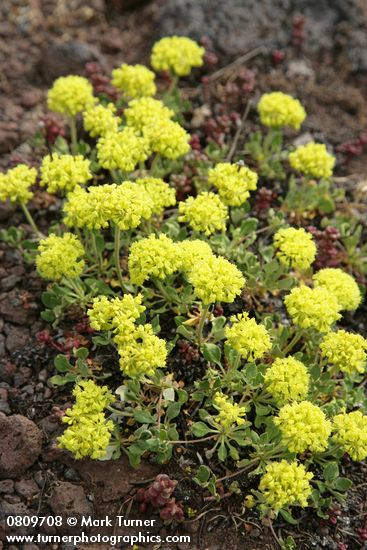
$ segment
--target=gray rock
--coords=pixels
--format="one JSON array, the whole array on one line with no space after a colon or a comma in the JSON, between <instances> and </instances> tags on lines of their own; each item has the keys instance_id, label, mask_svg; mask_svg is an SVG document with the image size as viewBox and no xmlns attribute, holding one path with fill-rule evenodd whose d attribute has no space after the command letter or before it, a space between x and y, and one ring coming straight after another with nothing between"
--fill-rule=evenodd
<instances>
[{"instance_id":1,"label":"gray rock","mask_svg":"<svg viewBox=\"0 0 367 550\"><path fill-rule=\"evenodd\" d=\"M17 482L15 484L15 489L18 495L22 496L25 498L29 499L36 495L39 491L39 487L33 479L24 479Z\"/></svg>"},{"instance_id":2,"label":"gray rock","mask_svg":"<svg viewBox=\"0 0 367 550\"><path fill-rule=\"evenodd\" d=\"M83 488L79 485L68 482L60 482L58 486L55 487L48 501L50 507L55 515L62 515L63 517L72 516L79 518L82 516L87 516L92 514L92 507L87 499ZM73 531L72 527L71 529L66 528L67 532ZM63 526L64 531L66 526Z\"/></svg>"},{"instance_id":3,"label":"gray rock","mask_svg":"<svg viewBox=\"0 0 367 550\"><path fill-rule=\"evenodd\" d=\"M7 350L11 353L20 349L24 347L28 343L29 339L29 330L24 327L17 327L13 325L7 325L7 334L5 344Z\"/></svg>"},{"instance_id":4,"label":"gray rock","mask_svg":"<svg viewBox=\"0 0 367 550\"><path fill-rule=\"evenodd\" d=\"M29 467L33 465L40 455L42 448L42 433L34 423L26 417L19 415L15 415L8 417L4 414L0 412L0 479L9 478L16 478L23 474Z\"/></svg>"},{"instance_id":5,"label":"gray rock","mask_svg":"<svg viewBox=\"0 0 367 550\"><path fill-rule=\"evenodd\" d=\"M105 62L100 52L93 46L87 43L76 41L70 41L66 42L60 42L48 45L44 52L42 63L42 71L46 82L50 83L58 77L70 74L78 74L83 73L86 63L96 61L105 67Z\"/></svg>"},{"instance_id":6,"label":"gray rock","mask_svg":"<svg viewBox=\"0 0 367 550\"><path fill-rule=\"evenodd\" d=\"M367 60L367 22L361 12L359 0L264 0L260 2L256 0L205 0L168 0L159 20L157 32L159 37L176 34L189 36L197 40L204 35L210 39L217 50L223 55L238 56L255 47L262 46L269 48L285 48L290 42L293 16L303 14L306 18L306 43L309 50L318 51L323 48L332 49L338 36L339 28L343 36L346 51L354 70L366 70Z\"/></svg>"}]
</instances>

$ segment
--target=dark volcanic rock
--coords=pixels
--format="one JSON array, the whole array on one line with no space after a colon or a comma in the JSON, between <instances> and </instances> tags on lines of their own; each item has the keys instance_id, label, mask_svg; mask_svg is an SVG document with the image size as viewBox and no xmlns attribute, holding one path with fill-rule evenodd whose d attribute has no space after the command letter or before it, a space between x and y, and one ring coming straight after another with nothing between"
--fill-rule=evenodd
<instances>
[{"instance_id":1,"label":"dark volcanic rock","mask_svg":"<svg viewBox=\"0 0 367 550\"><path fill-rule=\"evenodd\" d=\"M342 32L346 51L354 70L364 70L367 59L367 21L360 8L359 0L264 0L260 2L256 0L205 0L169 0L162 14L158 27L159 36L166 36L174 34L185 35L198 39L204 35L210 39L217 50L228 56L240 55L255 47L263 45L269 48L283 48L290 44L293 17L297 15L306 16L306 43L308 49L317 51L323 48L332 49L338 32Z\"/></svg>"},{"instance_id":2,"label":"dark volcanic rock","mask_svg":"<svg viewBox=\"0 0 367 550\"><path fill-rule=\"evenodd\" d=\"M42 63L42 71L46 82L50 83L58 77L73 74L78 74L83 73L86 63L96 61L103 66L105 65L104 60L98 49L86 43L77 41L69 41L67 42L55 43L47 46L44 52Z\"/></svg>"},{"instance_id":3,"label":"dark volcanic rock","mask_svg":"<svg viewBox=\"0 0 367 550\"><path fill-rule=\"evenodd\" d=\"M19 415L15 415L8 417L4 414L0 412L0 479L9 478L16 478L23 474L29 467L33 465L40 455L42 448L42 436L41 432L35 424L24 416Z\"/></svg>"}]
</instances>

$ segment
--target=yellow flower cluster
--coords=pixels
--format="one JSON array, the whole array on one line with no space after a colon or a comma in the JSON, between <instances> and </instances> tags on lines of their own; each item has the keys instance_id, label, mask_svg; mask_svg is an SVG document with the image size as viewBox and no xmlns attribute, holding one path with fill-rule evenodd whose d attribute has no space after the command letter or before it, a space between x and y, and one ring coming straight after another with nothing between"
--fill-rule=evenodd
<instances>
[{"instance_id":1,"label":"yellow flower cluster","mask_svg":"<svg viewBox=\"0 0 367 550\"><path fill-rule=\"evenodd\" d=\"M152 203L152 213L160 216L163 212L166 207L173 206L176 204L176 194L175 189L171 187L165 182L162 179L150 177L136 179L135 183L140 186L146 191L150 198Z\"/></svg>"},{"instance_id":2,"label":"yellow flower cluster","mask_svg":"<svg viewBox=\"0 0 367 550\"><path fill-rule=\"evenodd\" d=\"M255 319L249 317L248 313L243 313L231 317L232 326L225 329L225 334L229 345L240 353L241 357L249 361L254 361L261 358L267 352L271 349L271 341L269 333L263 325L257 323Z\"/></svg>"},{"instance_id":3,"label":"yellow flower cluster","mask_svg":"<svg viewBox=\"0 0 367 550\"><path fill-rule=\"evenodd\" d=\"M278 416L273 419L275 425L279 427L282 435L282 442L287 447L290 452L301 453L307 450L314 452L322 452L328 447L328 441L331 431L331 423L320 408L307 401L303 401L299 403L286 404L280 410Z\"/></svg>"},{"instance_id":4,"label":"yellow flower cluster","mask_svg":"<svg viewBox=\"0 0 367 550\"><path fill-rule=\"evenodd\" d=\"M166 118L161 118L163 119L153 121L151 124L144 126L143 130L143 134L149 144L151 151L169 159L174 160L188 153L190 149L189 141L191 136L178 123Z\"/></svg>"},{"instance_id":5,"label":"yellow flower cluster","mask_svg":"<svg viewBox=\"0 0 367 550\"><path fill-rule=\"evenodd\" d=\"M257 173L245 166L241 166L227 162L219 163L213 168L208 171L208 179L209 183L215 186L218 190L220 197L225 204L229 206L239 206L245 202L250 196L250 191L255 190L257 186L258 177Z\"/></svg>"},{"instance_id":6,"label":"yellow flower cluster","mask_svg":"<svg viewBox=\"0 0 367 550\"><path fill-rule=\"evenodd\" d=\"M285 126L289 126L297 130L298 130L306 117L306 113L300 101L280 91L263 94L257 106L261 122L266 126L274 128L279 128Z\"/></svg>"},{"instance_id":7,"label":"yellow flower cluster","mask_svg":"<svg viewBox=\"0 0 367 550\"><path fill-rule=\"evenodd\" d=\"M165 235L160 233L159 237L152 235L133 243L130 248L130 252L128 262L131 283L141 285L149 278L154 278L163 279L179 270L180 266L180 259L178 245Z\"/></svg>"},{"instance_id":8,"label":"yellow flower cluster","mask_svg":"<svg viewBox=\"0 0 367 550\"><path fill-rule=\"evenodd\" d=\"M233 425L242 426L245 422L244 417L246 413L245 407L240 407L237 403L233 403L229 397L218 391L214 396L213 401L213 406L217 409L218 413L215 419L217 423L221 425L225 431L229 430Z\"/></svg>"},{"instance_id":9,"label":"yellow flower cluster","mask_svg":"<svg viewBox=\"0 0 367 550\"><path fill-rule=\"evenodd\" d=\"M306 398L309 389L310 377L307 369L303 363L291 356L284 358L276 358L271 367L267 369L264 379L267 389L277 402L278 406L282 406L290 402L296 401L297 402L302 401Z\"/></svg>"},{"instance_id":10,"label":"yellow flower cluster","mask_svg":"<svg viewBox=\"0 0 367 550\"><path fill-rule=\"evenodd\" d=\"M38 254L36 258L36 265L39 273L43 278L57 281L64 277L74 278L80 276L83 270L85 262L79 258L84 256L85 252L82 245L76 236L70 233L66 233L61 237L51 234L46 238L41 240L38 247Z\"/></svg>"},{"instance_id":11,"label":"yellow flower cluster","mask_svg":"<svg viewBox=\"0 0 367 550\"><path fill-rule=\"evenodd\" d=\"M236 266L224 258L212 255L197 263L191 270L188 275L189 282L193 285L195 295L206 305L217 302L223 302L232 303L241 292L245 284L245 279Z\"/></svg>"},{"instance_id":12,"label":"yellow flower cluster","mask_svg":"<svg viewBox=\"0 0 367 550\"><path fill-rule=\"evenodd\" d=\"M119 68L114 69L112 72L112 84L123 93L124 97L137 98L155 95L156 92L155 77L154 73L144 66L139 64L135 65L122 64Z\"/></svg>"},{"instance_id":13,"label":"yellow flower cluster","mask_svg":"<svg viewBox=\"0 0 367 550\"><path fill-rule=\"evenodd\" d=\"M277 256L281 263L294 269L299 269L303 271L307 270L311 265L315 259L317 249L311 234L302 228L298 229L291 227L278 230L274 237L274 244L277 249L278 247Z\"/></svg>"},{"instance_id":14,"label":"yellow flower cluster","mask_svg":"<svg viewBox=\"0 0 367 550\"><path fill-rule=\"evenodd\" d=\"M193 68L202 66L205 50L194 41L186 37L173 36L163 38L154 44L151 56L151 64L155 71L168 71L179 76L185 76L189 74Z\"/></svg>"},{"instance_id":15,"label":"yellow flower cluster","mask_svg":"<svg viewBox=\"0 0 367 550\"><path fill-rule=\"evenodd\" d=\"M62 191L66 193L73 190L76 186L84 184L93 177L90 168L90 161L79 155L75 156L69 155L61 155L54 153L44 157L40 169L41 176L40 183L41 186L47 186L48 193L55 193L58 191Z\"/></svg>"},{"instance_id":16,"label":"yellow flower cluster","mask_svg":"<svg viewBox=\"0 0 367 550\"><path fill-rule=\"evenodd\" d=\"M19 202L20 203L26 203L33 197L33 193L30 191L30 187L35 183L37 176L37 172L35 168L30 168L23 164L19 164L19 165L9 170L5 174L0 172L0 200L4 201L8 199L13 203Z\"/></svg>"},{"instance_id":17,"label":"yellow flower cluster","mask_svg":"<svg viewBox=\"0 0 367 550\"><path fill-rule=\"evenodd\" d=\"M146 309L142 304L142 294L135 296L127 294L120 298L109 299L105 296L97 297L93 299L92 306L87 312L91 327L99 331L105 331L117 329L121 332L124 330L133 330L135 322Z\"/></svg>"},{"instance_id":18,"label":"yellow flower cluster","mask_svg":"<svg viewBox=\"0 0 367 550\"><path fill-rule=\"evenodd\" d=\"M351 375L364 372L367 358L367 340L359 334L350 333L343 330L339 330L335 332L331 332L325 336L320 345L322 356L327 358L328 362L336 366L338 369Z\"/></svg>"},{"instance_id":19,"label":"yellow flower cluster","mask_svg":"<svg viewBox=\"0 0 367 550\"><path fill-rule=\"evenodd\" d=\"M211 192L202 192L196 197L189 196L185 202L179 202L179 213L178 220L181 222L186 222L196 231L203 232L208 236L217 231L225 231L228 218L228 208L223 204L218 195Z\"/></svg>"},{"instance_id":20,"label":"yellow flower cluster","mask_svg":"<svg viewBox=\"0 0 367 550\"><path fill-rule=\"evenodd\" d=\"M292 168L308 176L314 177L318 179L323 178L330 178L332 175L335 162L335 158L327 152L326 146L323 144L309 143L306 145L297 147L297 149L289 154L289 161Z\"/></svg>"},{"instance_id":21,"label":"yellow flower cluster","mask_svg":"<svg viewBox=\"0 0 367 550\"><path fill-rule=\"evenodd\" d=\"M103 295L94 299L92 306L88 312L91 326L97 330L112 330L114 334L114 341L117 346L120 357L120 367L124 374L130 377L134 377L142 375L153 375L157 368L163 368L166 362L167 352L165 341L154 335L151 324L139 325L135 324L146 308L142 304L142 297L139 293L137 296L125 295L121 298L109 299Z\"/></svg>"},{"instance_id":22,"label":"yellow flower cluster","mask_svg":"<svg viewBox=\"0 0 367 550\"><path fill-rule=\"evenodd\" d=\"M73 117L95 103L96 100L93 95L93 89L91 84L85 77L70 75L65 77L59 77L48 92L48 96L47 100L49 109L53 111L69 117Z\"/></svg>"},{"instance_id":23,"label":"yellow flower cluster","mask_svg":"<svg viewBox=\"0 0 367 550\"><path fill-rule=\"evenodd\" d=\"M145 98L135 99L129 102L128 107L125 109L124 114L126 118L127 125L132 127L138 131L142 131L144 127L149 126L155 123L159 123L163 120L169 120L174 116L174 111L165 106L162 101L147 97Z\"/></svg>"},{"instance_id":24,"label":"yellow flower cluster","mask_svg":"<svg viewBox=\"0 0 367 550\"><path fill-rule=\"evenodd\" d=\"M344 413L337 415L333 418L333 430L336 432L333 438L352 459L358 461L364 460L367 456L367 416L363 415L361 411L356 411L349 413Z\"/></svg>"},{"instance_id":25,"label":"yellow flower cluster","mask_svg":"<svg viewBox=\"0 0 367 550\"><path fill-rule=\"evenodd\" d=\"M313 276L313 280L316 287L320 286L325 288L334 294L341 307L342 310L353 310L357 309L361 302L362 298L358 285L353 277L342 270L338 268L326 268L320 270Z\"/></svg>"},{"instance_id":26,"label":"yellow flower cluster","mask_svg":"<svg viewBox=\"0 0 367 550\"><path fill-rule=\"evenodd\" d=\"M260 491L262 492L267 503L273 510L277 511L284 507L298 504L303 507L307 507L307 502L312 490L309 482L313 477L312 473L306 471L304 466L295 462L288 463L285 459L278 462L271 462L266 467L266 471L261 480L259 486Z\"/></svg>"},{"instance_id":27,"label":"yellow flower cluster","mask_svg":"<svg viewBox=\"0 0 367 550\"><path fill-rule=\"evenodd\" d=\"M81 228L85 227L89 229L99 229L107 227L111 216L112 194L112 185L105 184L98 186L91 186L86 189L77 186L68 196L63 209L65 214L64 223L70 227L77 227Z\"/></svg>"},{"instance_id":28,"label":"yellow flower cluster","mask_svg":"<svg viewBox=\"0 0 367 550\"><path fill-rule=\"evenodd\" d=\"M143 137L137 135L133 129L129 127L125 127L121 132L109 132L100 138L97 143L97 153L98 161L103 168L111 170L120 169L125 172L129 172L133 171L139 162L143 162L149 157L149 148L147 140Z\"/></svg>"},{"instance_id":29,"label":"yellow flower cluster","mask_svg":"<svg viewBox=\"0 0 367 550\"><path fill-rule=\"evenodd\" d=\"M149 194L144 187L132 182L126 181L119 185L111 184L110 220L122 230L134 229L141 223L142 219L149 219L152 214L153 204Z\"/></svg>"},{"instance_id":30,"label":"yellow flower cluster","mask_svg":"<svg viewBox=\"0 0 367 550\"><path fill-rule=\"evenodd\" d=\"M116 133L118 131L119 123L119 118L115 116L116 108L111 102L107 106L97 105L90 107L83 112L83 121L84 129L89 133L91 137L98 137L103 136L110 132Z\"/></svg>"},{"instance_id":31,"label":"yellow flower cluster","mask_svg":"<svg viewBox=\"0 0 367 550\"><path fill-rule=\"evenodd\" d=\"M103 410L115 400L106 386L98 387L93 380L81 381L74 389L73 393L76 399L74 406L66 411L63 421L69 425L61 437L58 438L59 447L71 451L76 459L80 459L89 456L94 459L99 459L105 456L107 447L109 443L113 429L113 421L106 421Z\"/></svg>"},{"instance_id":32,"label":"yellow flower cluster","mask_svg":"<svg viewBox=\"0 0 367 550\"><path fill-rule=\"evenodd\" d=\"M319 287L312 289L304 285L295 288L285 297L284 302L288 312L292 318L294 323L305 329L313 328L320 332L329 332L332 324L339 320L341 316L339 312L340 306L334 295L323 287Z\"/></svg>"},{"instance_id":33,"label":"yellow flower cluster","mask_svg":"<svg viewBox=\"0 0 367 550\"><path fill-rule=\"evenodd\" d=\"M203 241L196 239L192 240L185 240L177 244L179 251L182 271L188 273L199 262L213 255L212 250L209 244Z\"/></svg>"},{"instance_id":34,"label":"yellow flower cluster","mask_svg":"<svg viewBox=\"0 0 367 550\"><path fill-rule=\"evenodd\" d=\"M165 341L161 339L154 334L152 326L149 324L135 326L135 329L127 334L126 330L120 331L118 327L117 333L114 339L118 347L120 358L120 366L125 375L132 377L136 377L142 375L152 376L157 368L164 368L166 363L167 351Z\"/></svg>"}]
</instances>

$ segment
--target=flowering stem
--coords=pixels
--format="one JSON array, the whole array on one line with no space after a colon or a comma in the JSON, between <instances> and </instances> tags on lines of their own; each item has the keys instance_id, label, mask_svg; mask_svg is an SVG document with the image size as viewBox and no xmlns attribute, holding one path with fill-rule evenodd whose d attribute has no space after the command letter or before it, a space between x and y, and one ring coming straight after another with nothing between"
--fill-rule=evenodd
<instances>
[{"instance_id":1,"label":"flowering stem","mask_svg":"<svg viewBox=\"0 0 367 550\"><path fill-rule=\"evenodd\" d=\"M122 276L120 261L120 246L121 232L120 228L116 225L115 226L114 245L114 249L115 265L118 278L122 291L124 288L124 282Z\"/></svg>"},{"instance_id":2,"label":"flowering stem","mask_svg":"<svg viewBox=\"0 0 367 550\"><path fill-rule=\"evenodd\" d=\"M71 117L69 120L70 133L71 141L71 149L73 154L76 155L78 150L77 130L75 117Z\"/></svg>"},{"instance_id":3,"label":"flowering stem","mask_svg":"<svg viewBox=\"0 0 367 550\"><path fill-rule=\"evenodd\" d=\"M103 272L103 260L101 255L98 249L96 241L96 236L93 230L90 232L91 236L91 241L94 254L99 267L100 274L104 273Z\"/></svg>"},{"instance_id":4,"label":"flowering stem","mask_svg":"<svg viewBox=\"0 0 367 550\"><path fill-rule=\"evenodd\" d=\"M285 355L291 351L298 341L302 338L303 334L302 330L298 332L297 331L287 346L284 348L283 353Z\"/></svg>"},{"instance_id":5,"label":"flowering stem","mask_svg":"<svg viewBox=\"0 0 367 550\"><path fill-rule=\"evenodd\" d=\"M25 203L21 202L20 205L27 220L29 224L32 228L39 238L43 236L41 232L38 229L34 220L27 207Z\"/></svg>"},{"instance_id":6,"label":"flowering stem","mask_svg":"<svg viewBox=\"0 0 367 550\"><path fill-rule=\"evenodd\" d=\"M202 341L203 333L203 329L209 310L210 304L204 305L203 303L202 308L201 315L199 323L197 329L197 342L200 349Z\"/></svg>"}]
</instances>

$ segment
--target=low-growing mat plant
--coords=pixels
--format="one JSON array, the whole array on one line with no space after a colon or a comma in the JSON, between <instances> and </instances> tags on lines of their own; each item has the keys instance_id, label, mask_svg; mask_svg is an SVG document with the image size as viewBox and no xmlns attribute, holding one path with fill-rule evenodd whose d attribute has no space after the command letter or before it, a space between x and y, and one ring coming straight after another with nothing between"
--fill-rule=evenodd
<instances>
[{"instance_id":1,"label":"low-growing mat plant","mask_svg":"<svg viewBox=\"0 0 367 550\"><path fill-rule=\"evenodd\" d=\"M48 108L64 117L70 129L69 141L60 136L36 168L21 164L0 175L0 197L21 207L35 238L26 240L23 230L11 228L1 235L11 245L20 247L28 262L35 261L39 275L47 281L42 318L56 327L73 306L86 313L93 333L90 346L56 357L53 384L73 384L74 403L63 418L66 427L57 444L79 458L109 460L126 453L135 468L148 455L161 464L169 461L175 448L201 448L202 463L191 469L195 482L219 500L221 484L234 488L236 480L248 475L252 488L243 497L244 509L257 505L263 515L280 515L294 524L293 508L310 506L323 516L333 500L342 501L353 482L340 475L340 459L346 454L357 462L367 457L367 404L363 385L366 362L367 340L339 324L345 313L359 308L363 293L347 266L361 274L365 269L359 246L359 229L334 214L336 203L343 197L332 181L335 158L322 143L310 143L294 148L284 145L284 127L299 130L307 115L300 101L281 92L264 93L257 106L262 127L227 162L228 146L206 145L197 156L190 148L190 135L184 127L188 105L178 86L179 79L203 64L204 49L186 37L167 37L154 44L151 60L152 69L169 73L169 87L158 91L155 73L142 65L123 65L112 72L112 83L120 93L115 104L103 96L96 97L87 78L72 75L58 78L48 92ZM340 229L350 264L314 270L318 242L302 222L323 215L324 228L334 222ZM62 199L61 213L46 236L40 232L27 207L38 185ZM265 218L252 216L250 202L260 181L286 181L286 189L278 209L271 207ZM189 196L177 203L173 180L187 169L195 186ZM96 349L109 349L110 365L102 368L94 358ZM176 369L177 361L171 360L184 350L186 357L183 368ZM190 375L192 358L200 368Z\"/></svg>"}]
</instances>

